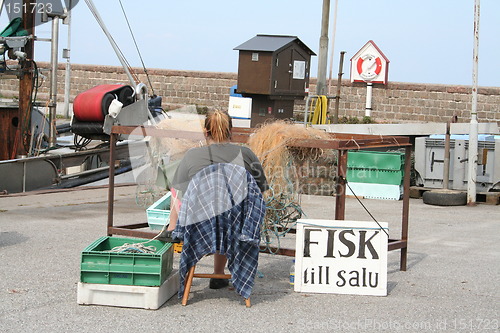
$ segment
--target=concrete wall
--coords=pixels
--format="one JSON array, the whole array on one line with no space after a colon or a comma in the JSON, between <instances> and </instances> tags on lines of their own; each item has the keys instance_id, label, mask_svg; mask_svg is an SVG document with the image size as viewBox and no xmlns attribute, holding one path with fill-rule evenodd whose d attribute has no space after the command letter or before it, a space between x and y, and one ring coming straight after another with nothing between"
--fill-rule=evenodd
<instances>
[{"instance_id":1,"label":"concrete wall","mask_svg":"<svg viewBox=\"0 0 500 333\"><path fill-rule=\"evenodd\" d=\"M372 118L380 123L429 122L446 122L455 114L460 122L468 122L471 108L471 87L467 86L391 82L386 86L373 86ZM228 105L229 88L237 83L237 73L224 73L152 69L148 71L155 93L163 97L164 108L168 110L185 105L197 105L202 107L226 109ZM71 100L79 93L100 84L127 83L127 78L121 67L72 64ZM352 84L347 80L343 80L339 116L364 117L366 86L362 84ZM481 87L479 91L478 104L478 117L480 122L500 122L500 87ZM11 97L18 95L18 80L0 80L0 96ZM38 91L39 101L43 103L48 99L49 72L45 71L46 78ZM60 63L58 92L60 102L64 97L64 85L65 65ZM305 105L304 101L296 101L295 111L302 111ZM138 74L141 82L148 84L145 74ZM312 78L310 91L314 93L316 80ZM48 68L48 63L39 63L39 68ZM138 73L143 73L142 69L134 69ZM329 108L333 112L333 102ZM334 85L332 91L336 90Z\"/></svg>"}]
</instances>

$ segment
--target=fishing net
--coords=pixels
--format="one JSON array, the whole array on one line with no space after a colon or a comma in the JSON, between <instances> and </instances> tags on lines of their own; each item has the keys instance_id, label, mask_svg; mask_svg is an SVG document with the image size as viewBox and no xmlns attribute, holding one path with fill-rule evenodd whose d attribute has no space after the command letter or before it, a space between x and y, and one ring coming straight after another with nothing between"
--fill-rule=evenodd
<instances>
[{"instance_id":1,"label":"fishing net","mask_svg":"<svg viewBox=\"0 0 500 333\"><path fill-rule=\"evenodd\" d=\"M142 153L145 161L145 165L141 171L136 191L136 203L142 207L149 207L169 189L169 183L172 179L178 163L188 149L204 144L199 139L203 138L202 121L197 115L185 115L178 118L169 118L159 122L156 126L160 129L178 131L192 132L193 136L191 139L187 138L165 137L150 137L145 143L144 149Z\"/></svg>"},{"instance_id":2,"label":"fishing net","mask_svg":"<svg viewBox=\"0 0 500 333\"><path fill-rule=\"evenodd\" d=\"M248 145L261 161L270 187L270 189L264 193L267 209L263 227L261 233L261 237L269 250L273 253L272 247L280 247L280 238L294 228L297 220L302 217L303 213L300 204L300 180L295 163L306 160L316 160L324 155L324 150L317 148L289 147L290 143L308 139L330 139L329 134L321 130L297 125L284 121L276 121L262 126L249 138Z\"/></svg>"}]
</instances>

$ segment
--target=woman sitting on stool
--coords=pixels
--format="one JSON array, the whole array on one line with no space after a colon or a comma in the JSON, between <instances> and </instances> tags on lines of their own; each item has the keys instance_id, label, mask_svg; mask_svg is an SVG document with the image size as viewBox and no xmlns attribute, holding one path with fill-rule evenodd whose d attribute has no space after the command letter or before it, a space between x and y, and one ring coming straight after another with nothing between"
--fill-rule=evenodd
<instances>
[{"instance_id":1,"label":"woman sitting on stool","mask_svg":"<svg viewBox=\"0 0 500 333\"><path fill-rule=\"evenodd\" d=\"M167 230L172 232L177 224L181 198L186 191L191 180L198 172L211 165L222 163L235 164L244 167L252 176L261 192L263 192L268 189L267 181L261 164L258 158L249 148L242 146L230 143L232 125L231 124L231 119L227 113L216 110L207 114L204 125L204 131L208 145L188 150L179 165L174 177L171 190L172 194L171 206L170 223ZM227 258L224 254L214 253L214 274L224 274ZM211 279L209 285L214 290L228 286L228 279Z\"/></svg>"}]
</instances>

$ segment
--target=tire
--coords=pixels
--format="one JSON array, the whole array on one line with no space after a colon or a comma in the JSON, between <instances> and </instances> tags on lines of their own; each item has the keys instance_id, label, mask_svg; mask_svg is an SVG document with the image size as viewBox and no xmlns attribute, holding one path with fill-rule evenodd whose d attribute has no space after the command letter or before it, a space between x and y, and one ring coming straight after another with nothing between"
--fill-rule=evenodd
<instances>
[{"instance_id":1,"label":"tire","mask_svg":"<svg viewBox=\"0 0 500 333\"><path fill-rule=\"evenodd\" d=\"M424 192L422 197L425 204L441 206L461 206L467 204L467 192L462 192L447 190L441 189L443 190L432 190Z\"/></svg>"}]
</instances>

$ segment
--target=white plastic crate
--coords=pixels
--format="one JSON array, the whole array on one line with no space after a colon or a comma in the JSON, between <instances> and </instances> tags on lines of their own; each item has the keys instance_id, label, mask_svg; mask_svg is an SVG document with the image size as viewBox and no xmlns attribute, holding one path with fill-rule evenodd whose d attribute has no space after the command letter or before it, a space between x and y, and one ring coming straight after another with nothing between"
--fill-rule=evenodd
<instances>
[{"instance_id":1,"label":"white plastic crate","mask_svg":"<svg viewBox=\"0 0 500 333\"><path fill-rule=\"evenodd\" d=\"M401 200L403 193L403 185L374 184L370 183L365 183L349 182L349 187L346 188L346 194L350 196L356 195L356 196L368 199L397 200Z\"/></svg>"},{"instance_id":2,"label":"white plastic crate","mask_svg":"<svg viewBox=\"0 0 500 333\"><path fill-rule=\"evenodd\" d=\"M170 211L171 192L170 191L152 205L146 209L147 217L149 227L153 230L161 230L164 226L164 225L169 223Z\"/></svg>"},{"instance_id":3,"label":"white plastic crate","mask_svg":"<svg viewBox=\"0 0 500 333\"><path fill-rule=\"evenodd\" d=\"M157 287L134 286L128 285L96 284L78 282L77 303L84 305L99 305L150 309L155 310L159 308L168 300L178 292L179 284L179 275L177 270L174 270L161 286Z\"/></svg>"}]
</instances>

